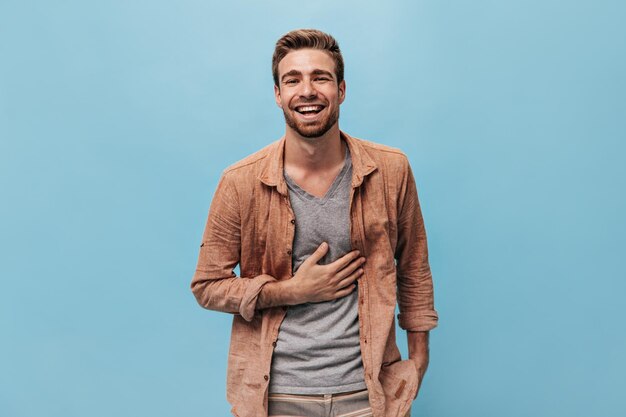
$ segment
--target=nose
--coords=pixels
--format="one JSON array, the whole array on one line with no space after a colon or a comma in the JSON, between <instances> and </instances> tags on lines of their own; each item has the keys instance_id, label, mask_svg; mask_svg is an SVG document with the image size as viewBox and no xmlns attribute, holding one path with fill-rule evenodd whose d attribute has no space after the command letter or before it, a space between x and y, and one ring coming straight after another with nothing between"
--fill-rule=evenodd
<instances>
[{"instance_id":1,"label":"nose","mask_svg":"<svg viewBox=\"0 0 626 417\"><path fill-rule=\"evenodd\" d=\"M300 96L304 98L311 98L316 96L317 92L311 80L305 79L301 84Z\"/></svg>"}]
</instances>

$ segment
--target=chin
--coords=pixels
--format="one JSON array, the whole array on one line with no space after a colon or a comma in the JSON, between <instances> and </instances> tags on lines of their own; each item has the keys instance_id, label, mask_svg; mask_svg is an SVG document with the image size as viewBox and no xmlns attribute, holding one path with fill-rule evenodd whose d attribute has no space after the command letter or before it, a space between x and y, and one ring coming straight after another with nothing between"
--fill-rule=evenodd
<instances>
[{"instance_id":1,"label":"chin","mask_svg":"<svg viewBox=\"0 0 626 417\"><path fill-rule=\"evenodd\" d=\"M287 112L283 111L287 125L298 134L302 137L313 140L320 138L330 130L337 122L339 118L338 114L330 120L328 119L317 121L309 125L304 125L300 123L293 117L287 114Z\"/></svg>"},{"instance_id":2,"label":"chin","mask_svg":"<svg viewBox=\"0 0 626 417\"><path fill-rule=\"evenodd\" d=\"M329 129L324 130L322 129L317 129L313 131L297 129L296 131L299 135L308 139L316 139L322 137Z\"/></svg>"}]
</instances>

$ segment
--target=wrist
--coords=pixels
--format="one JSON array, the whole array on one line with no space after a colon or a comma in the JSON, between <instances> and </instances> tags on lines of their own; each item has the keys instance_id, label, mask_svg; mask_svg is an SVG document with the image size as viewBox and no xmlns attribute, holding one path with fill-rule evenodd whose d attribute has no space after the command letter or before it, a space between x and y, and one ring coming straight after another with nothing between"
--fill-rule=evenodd
<instances>
[{"instance_id":1,"label":"wrist","mask_svg":"<svg viewBox=\"0 0 626 417\"><path fill-rule=\"evenodd\" d=\"M295 295L295 285L292 284L290 278L289 280L270 282L264 285L259 295L257 302L257 309L261 309L273 307L277 307L297 304L297 299Z\"/></svg>"},{"instance_id":2,"label":"wrist","mask_svg":"<svg viewBox=\"0 0 626 417\"><path fill-rule=\"evenodd\" d=\"M280 282L281 286L280 291L281 291L285 306L286 305L295 305L303 303L300 299L298 291L298 287L296 281L294 281L294 277L290 277L292 278Z\"/></svg>"}]
</instances>

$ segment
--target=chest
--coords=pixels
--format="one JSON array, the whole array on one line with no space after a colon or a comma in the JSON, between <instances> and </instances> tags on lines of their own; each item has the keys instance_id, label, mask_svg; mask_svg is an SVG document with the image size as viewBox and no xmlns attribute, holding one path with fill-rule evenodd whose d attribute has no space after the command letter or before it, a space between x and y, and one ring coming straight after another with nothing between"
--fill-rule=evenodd
<instances>
[{"instance_id":1,"label":"chest","mask_svg":"<svg viewBox=\"0 0 626 417\"><path fill-rule=\"evenodd\" d=\"M351 188L348 176L330 187L322 198L313 196L296 185L289 179L287 179L291 208L295 217L295 233L293 241L293 248L294 272L301 263L312 254L323 241L328 243L329 249L326 255L319 263L324 264L332 262L350 251L352 246L350 232L350 212L349 207Z\"/></svg>"},{"instance_id":2,"label":"chest","mask_svg":"<svg viewBox=\"0 0 626 417\"><path fill-rule=\"evenodd\" d=\"M332 184L332 178L327 179L323 178L312 178L304 179L296 179L295 182L304 190L308 193L318 198L321 198L326 195Z\"/></svg>"},{"instance_id":3,"label":"chest","mask_svg":"<svg viewBox=\"0 0 626 417\"><path fill-rule=\"evenodd\" d=\"M294 251L297 223L303 216L297 216L298 209L293 206L288 193L280 193L275 187L259 186L240 194L242 204L241 217L241 269L252 275L266 273L281 279L288 279L292 273L292 258ZM350 186L344 211L340 216L348 223L341 233L342 237L348 232L350 249L359 249L368 259L369 267L376 268L381 261L391 269L393 265L393 253L397 242L396 195L390 193L382 177L375 172L357 187ZM310 224L311 228L316 229L320 224ZM299 230L304 230L300 224Z\"/></svg>"},{"instance_id":4,"label":"chest","mask_svg":"<svg viewBox=\"0 0 626 417\"><path fill-rule=\"evenodd\" d=\"M297 184L297 186L305 192L317 198L323 198L328 192L346 169L348 164L339 166L327 171L314 173L304 171L291 168L286 168L286 176L290 179L292 184Z\"/></svg>"}]
</instances>

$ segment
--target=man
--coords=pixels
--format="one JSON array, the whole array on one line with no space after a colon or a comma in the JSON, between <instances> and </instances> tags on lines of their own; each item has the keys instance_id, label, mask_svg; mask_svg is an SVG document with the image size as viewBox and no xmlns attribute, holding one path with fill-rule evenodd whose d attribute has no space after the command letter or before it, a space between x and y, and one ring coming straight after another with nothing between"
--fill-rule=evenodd
<instances>
[{"instance_id":1,"label":"man","mask_svg":"<svg viewBox=\"0 0 626 417\"><path fill-rule=\"evenodd\" d=\"M287 124L284 137L224 170L212 202L191 287L199 304L205 308L234 314L228 362L227 397L235 417L279 416L350 416L401 417L408 414L428 365L428 335L439 319L434 309L432 280L428 262L426 236L414 180L406 155L396 149L355 138L338 129L339 109L346 96L343 59L334 37L316 30L295 30L284 35L276 44L272 65L276 104L282 109ZM399 302L399 326L408 331L409 359L402 361L395 339L395 302ZM241 278L232 272L239 263Z\"/></svg>"}]
</instances>

